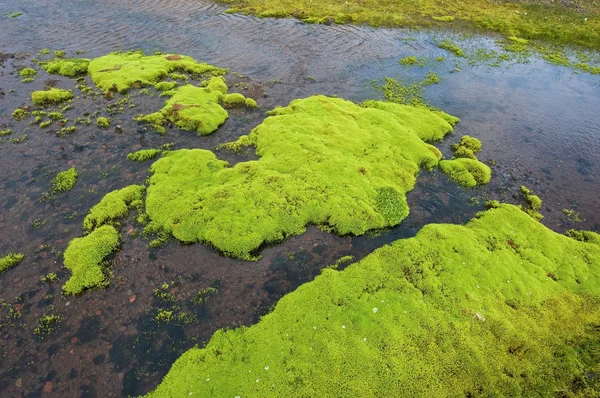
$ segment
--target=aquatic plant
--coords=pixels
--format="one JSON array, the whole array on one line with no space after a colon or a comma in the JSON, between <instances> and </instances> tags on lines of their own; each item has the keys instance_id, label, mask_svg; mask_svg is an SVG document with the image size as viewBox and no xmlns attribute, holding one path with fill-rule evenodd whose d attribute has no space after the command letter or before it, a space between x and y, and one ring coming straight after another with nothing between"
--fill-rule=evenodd
<instances>
[{"instance_id":1,"label":"aquatic plant","mask_svg":"<svg viewBox=\"0 0 600 398\"><path fill-rule=\"evenodd\" d=\"M204 87L197 87L189 84L178 88L173 96L166 101L165 105L160 111L151 114L138 116L135 120L148 123L160 133L164 132L163 124L167 121L174 123L180 130L195 131L200 135L208 135L215 131L229 117L227 112L219 103L239 104L246 105L246 98L240 94L227 94L228 88L223 77L219 76L208 79Z\"/></svg>"},{"instance_id":2,"label":"aquatic plant","mask_svg":"<svg viewBox=\"0 0 600 398\"><path fill-rule=\"evenodd\" d=\"M432 19L439 22L451 22L455 20L455 17L453 16L432 16Z\"/></svg>"},{"instance_id":3,"label":"aquatic plant","mask_svg":"<svg viewBox=\"0 0 600 398\"><path fill-rule=\"evenodd\" d=\"M71 271L71 276L62 287L64 293L68 295L78 294L88 289L107 286L109 282L104 273L103 268L103 260L119 247L120 239L118 232L112 225L103 225L93 230L88 236L72 239L64 253L64 266Z\"/></svg>"},{"instance_id":4,"label":"aquatic plant","mask_svg":"<svg viewBox=\"0 0 600 398\"><path fill-rule=\"evenodd\" d=\"M233 257L252 258L252 253L264 244L279 241L289 236L303 233L307 224L314 224L326 227L341 235L351 234L360 235L371 229L396 225L409 214L405 194L413 188L418 170L435 168L441 156L439 150L423 141L439 141L452 130L452 124L459 120L441 112L378 101L369 101L360 106L344 99L319 96L292 101L288 106L275 108L267 118L248 135L223 147L235 150L254 145L260 160L237 163L233 168L209 151L199 149L171 151L152 164L145 209L151 221L146 229L153 232L164 231L183 242L206 242Z\"/></svg>"},{"instance_id":5,"label":"aquatic plant","mask_svg":"<svg viewBox=\"0 0 600 398\"><path fill-rule=\"evenodd\" d=\"M58 193L67 191L72 190L75 186L78 178L78 174L75 167L71 167L71 168L65 171L59 172L52 182L52 193Z\"/></svg>"},{"instance_id":6,"label":"aquatic plant","mask_svg":"<svg viewBox=\"0 0 600 398\"><path fill-rule=\"evenodd\" d=\"M208 287L198 291L192 298L191 301L193 305L197 306L202 304L206 302L210 296L218 294L218 289L217 289L213 287Z\"/></svg>"},{"instance_id":7,"label":"aquatic plant","mask_svg":"<svg viewBox=\"0 0 600 398\"><path fill-rule=\"evenodd\" d=\"M40 65L48 74L58 74L72 78L85 75L87 74L88 67L90 60L85 58L58 58L51 61L45 61L40 63Z\"/></svg>"},{"instance_id":8,"label":"aquatic plant","mask_svg":"<svg viewBox=\"0 0 600 398\"><path fill-rule=\"evenodd\" d=\"M110 192L104 196L100 202L91 208L88 214L85 218L83 224L84 229L89 233L95 229L106 224L115 224L117 220L127 216L131 207L141 207L144 193L145 187L140 185L131 185L124 188Z\"/></svg>"},{"instance_id":9,"label":"aquatic plant","mask_svg":"<svg viewBox=\"0 0 600 398\"><path fill-rule=\"evenodd\" d=\"M17 109L13 111L12 116L15 120L19 121L24 119L30 116L30 113L25 110L21 108L17 108Z\"/></svg>"},{"instance_id":10,"label":"aquatic plant","mask_svg":"<svg viewBox=\"0 0 600 398\"><path fill-rule=\"evenodd\" d=\"M133 161L142 162L152 159L158 156L163 151L159 149L146 149L144 150L140 150L133 153L129 153L126 158Z\"/></svg>"},{"instance_id":11,"label":"aquatic plant","mask_svg":"<svg viewBox=\"0 0 600 398\"><path fill-rule=\"evenodd\" d=\"M452 53L458 57L464 57L464 53L463 50L454 43L447 39L446 39L438 43L438 47L442 49L446 50Z\"/></svg>"},{"instance_id":12,"label":"aquatic plant","mask_svg":"<svg viewBox=\"0 0 600 398\"><path fill-rule=\"evenodd\" d=\"M192 348L177 360L156 390L146 396L153 398L193 396L382 396L447 396L449 392L458 396L522 396L530 393L554 396L558 390L567 395L593 396L600 386L597 349L600 339L596 330L600 319L600 235L588 232L597 239L595 243L578 241L551 231L510 204L484 212L466 225L429 224L422 228L414 238L399 240L378 250L342 271L324 269L321 275L282 298L273 310L253 326L217 331L204 348Z\"/></svg>"},{"instance_id":13,"label":"aquatic plant","mask_svg":"<svg viewBox=\"0 0 600 398\"><path fill-rule=\"evenodd\" d=\"M408 56L403 58L398 62L402 65L409 66L415 66L424 67L425 65L425 61L424 59L420 59L415 56Z\"/></svg>"},{"instance_id":14,"label":"aquatic plant","mask_svg":"<svg viewBox=\"0 0 600 398\"><path fill-rule=\"evenodd\" d=\"M205 63L200 63L187 56L172 54L163 54L147 56L142 51L116 52L94 59L89 63L88 70L92 80L104 92L115 90L122 93L128 91L133 85L154 85L164 78L170 73L176 71L189 73L196 76L203 75L223 75L228 71Z\"/></svg>"},{"instance_id":15,"label":"aquatic plant","mask_svg":"<svg viewBox=\"0 0 600 398\"><path fill-rule=\"evenodd\" d=\"M62 321L62 316L54 314L49 315L44 315L39 318L38 327L34 328L33 333L39 337L42 338L47 335L53 333L58 324Z\"/></svg>"},{"instance_id":16,"label":"aquatic plant","mask_svg":"<svg viewBox=\"0 0 600 398\"><path fill-rule=\"evenodd\" d=\"M12 129L6 129L4 130L0 130L0 136L4 136L11 135L12 133Z\"/></svg>"},{"instance_id":17,"label":"aquatic plant","mask_svg":"<svg viewBox=\"0 0 600 398\"><path fill-rule=\"evenodd\" d=\"M579 222L583 221L579 218L579 213L571 209L562 209L562 211L567 217L570 221L575 222Z\"/></svg>"},{"instance_id":18,"label":"aquatic plant","mask_svg":"<svg viewBox=\"0 0 600 398\"><path fill-rule=\"evenodd\" d=\"M56 273L50 273L40 279L42 283L50 283L56 281L60 280L59 279Z\"/></svg>"},{"instance_id":19,"label":"aquatic plant","mask_svg":"<svg viewBox=\"0 0 600 398\"><path fill-rule=\"evenodd\" d=\"M51 89L40 91L35 91L31 94L32 102L39 106L46 106L55 104L70 100L73 98L72 90L68 90L53 88L49 88Z\"/></svg>"},{"instance_id":20,"label":"aquatic plant","mask_svg":"<svg viewBox=\"0 0 600 398\"><path fill-rule=\"evenodd\" d=\"M11 253L1 258L0 259L0 273L4 273L4 272L20 263L23 260L24 256L22 253Z\"/></svg>"}]
</instances>

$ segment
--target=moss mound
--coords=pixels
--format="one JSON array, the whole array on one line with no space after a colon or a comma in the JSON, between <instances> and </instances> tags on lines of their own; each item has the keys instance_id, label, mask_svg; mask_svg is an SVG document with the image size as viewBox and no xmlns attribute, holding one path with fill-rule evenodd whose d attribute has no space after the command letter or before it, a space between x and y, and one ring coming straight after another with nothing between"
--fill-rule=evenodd
<instances>
[{"instance_id":1,"label":"moss mound","mask_svg":"<svg viewBox=\"0 0 600 398\"><path fill-rule=\"evenodd\" d=\"M439 139L452 130L452 126L438 113L403 105L369 102L364 108L344 99L316 96L293 101L286 108L276 108L252 133L227 146L234 150L253 144L261 160L240 163L231 168L212 153L204 150L178 150L166 154L152 165L146 204L146 211L151 220L149 231L166 231L182 242L207 242L231 256L248 259L263 243L276 242L288 236L304 233L307 224L326 226L339 234L362 234L370 229L396 225L409 214L405 193L413 188L417 174L421 168L430 169L436 166L442 154L422 139Z\"/></svg>"},{"instance_id":2,"label":"moss mound","mask_svg":"<svg viewBox=\"0 0 600 398\"><path fill-rule=\"evenodd\" d=\"M92 60L89 64L88 71L94 83L105 92L112 90L125 92L135 85L154 85L172 72L177 71L190 73L194 75L223 75L228 71L205 63L199 63L191 57L173 54L164 54L147 56L140 51L132 52L115 52Z\"/></svg>"},{"instance_id":3,"label":"moss mound","mask_svg":"<svg viewBox=\"0 0 600 398\"><path fill-rule=\"evenodd\" d=\"M145 150L141 150L131 153L127 154L127 159L134 161L141 162L154 158L161 154L162 150L158 149L147 149Z\"/></svg>"},{"instance_id":4,"label":"moss mound","mask_svg":"<svg viewBox=\"0 0 600 398\"><path fill-rule=\"evenodd\" d=\"M78 174L75 167L71 167L71 168L65 171L59 172L52 182L52 192L55 193L63 192L71 190L75 187L78 178Z\"/></svg>"},{"instance_id":5,"label":"moss mound","mask_svg":"<svg viewBox=\"0 0 600 398\"><path fill-rule=\"evenodd\" d=\"M400 240L377 251L342 271L324 269L322 275L281 299L273 311L252 327L217 332L205 348L193 348L180 357L151 397L216 396L322 396L326 397L441 396L554 396L557 391L591 397L600 385L597 375L600 356L597 348L600 341L597 329L600 319L600 246L575 240L553 232L510 204L483 213L466 225L427 225L413 238Z\"/></svg>"},{"instance_id":6,"label":"moss mound","mask_svg":"<svg viewBox=\"0 0 600 398\"><path fill-rule=\"evenodd\" d=\"M49 90L35 91L31 94L32 102L39 106L47 106L60 103L65 101L72 100L73 96L72 90L66 90L62 89L50 88Z\"/></svg>"},{"instance_id":7,"label":"moss mound","mask_svg":"<svg viewBox=\"0 0 600 398\"><path fill-rule=\"evenodd\" d=\"M159 132L164 132L163 124L167 121L174 123L178 128L188 131L195 131L200 135L208 135L215 131L228 118L228 112L219 104L237 104L245 105L246 98L241 94L227 94L228 88L223 77L219 76L210 79L205 83L205 87L198 87L189 84L178 88L170 99L166 101L165 106L158 112L136 118L136 120L149 123Z\"/></svg>"},{"instance_id":8,"label":"moss mound","mask_svg":"<svg viewBox=\"0 0 600 398\"><path fill-rule=\"evenodd\" d=\"M89 213L84 220L83 226L86 231L89 232L105 224L114 223L119 219L125 217L129 212L129 208L135 206L141 206L145 187L138 185L132 185L121 189L111 192L104 196L102 200L96 205L92 207Z\"/></svg>"},{"instance_id":9,"label":"moss mound","mask_svg":"<svg viewBox=\"0 0 600 398\"><path fill-rule=\"evenodd\" d=\"M11 253L1 258L0 259L0 273L4 273L4 272L20 263L23 259L24 255L20 253L14 254L16 253Z\"/></svg>"},{"instance_id":10,"label":"moss mound","mask_svg":"<svg viewBox=\"0 0 600 398\"><path fill-rule=\"evenodd\" d=\"M453 158L450 160L444 160L440 162L439 166L444 173L455 182L468 188L489 183L491 176L491 169L486 165L478 160L475 153L480 151L482 146L481 141L468 135L464 135L458 144L452 144Z\"/></svg>"},{"instance_id":11,"label":"moss mound","mask_svg":"<svg viewBox=\"0 0 600 398\"><path fill-rule=\"evenodd\" d=\"M54 74L58 74L72 78L88 74L87 73L90 61L89 59L81 58L56 58L55 60L40 63L40 65L47 73Z\"/></svg>"},{"instance_id":12,"label":"moss mound","mask_svg":"<svg viewBox=\"0 0 600 398\"><path fill-rule=\"evenodd\" d=\"M36 76L37 75L37 71L35 69L31 68L23 68L19 73L20 76L23 77L28 78L32 78Z\"/></svg>"},{"instance_id":13,"label":"moss mound","mask_svg":"<svg viewBox=\"0 0 600 398\"><path fill-rule=\"evenodd\" d=\"M64 265L71 271L72 275L62 287L64 294L78 294L88 289L102 287L109 283L103 271L102 263L105 258L118 248L120 242L120 238L118 233L114 227L110 225L103 225L86 236L72 240L64 253Z\"/></svg>"}]
</instances>

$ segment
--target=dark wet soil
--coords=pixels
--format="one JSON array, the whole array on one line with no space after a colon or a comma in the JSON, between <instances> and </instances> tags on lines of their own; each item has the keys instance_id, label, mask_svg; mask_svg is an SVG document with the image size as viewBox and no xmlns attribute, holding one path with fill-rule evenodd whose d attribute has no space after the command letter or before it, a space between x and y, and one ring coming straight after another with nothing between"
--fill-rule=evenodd
<instances>
[{"instance_id":1,"label":"dark wet soil","mask_svg":"<svg viewBox=\"0 0 600 398\"><path fill-rule=\"evenodd\" d=\"M539 61L498 68L465 65L456 73L456 60L432 44L436 34L342 26L313 26L290 20L272 20L224 14L221 7L199 1L89 1L26 3L11 0L0 6L2 12L23 11L21 18L1 21L0 38L0 128L14 131L0 143L0 254L23 252L23 262L0 277L0 397L116 397L143 394L155 387L177 357L188 348L205 343L217 329L253 324L284 295L319 274L320 269L349 254L356 260L397 239L413 236L423 225L434 222L464 223L483 208L482 202L488 198L520 204L519 187L524 184L543 199L544 223L560 233L570 228L600 230L600 183L600 77L574 73ZM360 237L339 237L310 226L306 233L265 249L259 262L232 260L201 244L183 246L175 242L150 250L133 215L121 225L123 247L110 259L111 283L108 288L76 297L63 297L60 287L68 277L60 256L70 240L82 234L81 224L89 209L109 191L145 181L150 163L129 162L126 153L173 142L175 148L215 148L246 133L263 120L265 111L299 97L322 93L359 101L377 96L368 83L388 76L419 80L431 69L442 77L441 84L426 88L426 97L432 104L461 118L455 134L438 146L449 156L449 146L465 133L480 138L484 145L479 158L491 164L494 174L489 186L467 191L448 181L440 172L422 173L408 198L412 214L398 227ZM42 48L65 49L70 57L77 50L88 50L87 57L95 57L111 51L137 48L187 54L240 74L227 76L232 90L257 99L261 109L230 109L230 119L214 134L204 138L170 128L163 137L132 121L134 115L159 109L164 99L132 91L122 113L115 104L124 97L82 96L71 79L39 73L34 83L21 84L18 69L29 66ZM73 134L58 136L61 126L56 124L46 129L10 118L14 108L31 105L29 92L50 86L74 89L78 97L64 114L71 120L96 112L114 119L109 129L83 125ZM55 174L74 165L80 174L75 190L49 198L47 194ZM399 67L398 60L408 55L449 58L449 62L410 69ZM63 318L52 333L40 337L33 333L42 316L53 314ZM198 306L191 301L196 293L211 286L219 290ZM232 163L256 157L219 151L218 155ZM467 38L463 45L493 46L490 39ZM571 222L561 209L576 210L583 222ZM47 284L39 279L53 271L61 280ZM170 322L156 320L161 310L173 313ZM169 293L170 300L159 299L153 290ZM22 144L7 141L27 134Z\"/></svg>"}]
</instances>

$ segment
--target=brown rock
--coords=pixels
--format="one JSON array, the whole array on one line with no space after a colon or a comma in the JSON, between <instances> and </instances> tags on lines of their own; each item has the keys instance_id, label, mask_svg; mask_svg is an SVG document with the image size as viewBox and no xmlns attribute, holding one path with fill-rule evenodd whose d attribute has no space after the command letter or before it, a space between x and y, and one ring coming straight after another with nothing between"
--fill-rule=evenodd
<instances>
[{"instance_id":1,"label":"brown rock","mask_svg":"<svg viewBox=\"0 0 600 398\"><path fill-rule=\"evenodd\" d=\"M49 381L45 383L43 388L43 392L47 393L51 393L53 389L53 383Z\"/></svg>"}]
</instances>

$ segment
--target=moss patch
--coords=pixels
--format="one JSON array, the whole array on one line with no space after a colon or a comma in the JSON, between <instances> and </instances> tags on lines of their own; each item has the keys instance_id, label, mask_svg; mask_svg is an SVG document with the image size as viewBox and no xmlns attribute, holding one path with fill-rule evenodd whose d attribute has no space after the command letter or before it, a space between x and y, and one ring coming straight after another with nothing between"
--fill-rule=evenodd
<instances>
[{"instance_id":1,"label":"moss patch","mask_svg":"<svg viewBox=\"0 0 600 398\"><path fill-rule=\"evenodd\" d=\"M38 91L34 91L31 96L33 103L39 106L47 106L57 104L65 101L72 100L73 96L72 90L67 90L61 89L51 88L48 90Z\"/></svg>"},{"instance_id":2,"label":"moss patch","mask_svg":"<svg viewBox=\"0 0 600 398\"><path fill-rule=\"evenodd\" d=\"M158 112L137 117L136 120L149 123L159 132L164 132L163 124L167 121L174 123L178 128L188 131L195 131L200 135L208 135L215 131L228 118L228 112L219 104L246 105L246 98L240 94L227 94L228 88L223 77L219 76L210 78L203 87L197 87L189 84L178 88L173 96L168 100L163 108Z\"/></svg>"},{"instance_id":3,"label":"moss patch","mask_svg":"<svg viewBox=\"0 0 600 398\"><path fill-rule=\"evenodd\" d=\"M152 221L148 227L152 231L164 230L184 242L203 241L234 257L251 258L253 252L265 243L280 241L286 237L303 233L307 224L324 225L339 234L362 234L370 229L395 225L408 215L405 193L413 188L418 170L434 168L441 157L440 151L423 140L439 140L452 130L449 115L420 108L374 101L365 103L364 108L344 99L316 96L293 101L287 107L274 109L268 117L248 135L225 147L235 150L254 145L261 160L238 163L232 168L208 151L196 149L169 152L152 165L145 210Z\"/></svg>"},{"instance_id":4,"label":"moss patch","mask_svg":"<svg viewBox=\"0 0 600 398\"><path fill-rule=\"evenodd\" d=\"M4 273L4 272L20 263L23 259L24 255L20 253L14 254L16 253L11 253L1 258L0 259L0 273Z\"/></svg>"},{"instance_id":5,"label":"moss patch","mask_svg":"<svg viewBox=\"0 0 600 398\"><path fill-rule=\"evenodd\" d=\"M133 153L129 153L126 158L133 161L142 162L152 159L158 156L162 151L163 150L157 149L147 149L145 150L140 150Z\"/></svg>"},{"instance_id":6,"label":"moss patch","mask_svg":"<svg viewBox=\"0 0 600 398\"><path fill-rule=\"evenodd\" d=\"M82 76L87 74L88 68L90 61L89 59L81 58L57 58L53 60L40 63L40 65L47 73L54 74L58 74L69 77L73 78L74 77Z\"/></svg>"},{"instance_id":7,"label":"moss patch","mask_svg":"<svg viewBox=\"0 0 600 398\"><path fill-rule=\"evenodd\" d=\"M466 187L471 188L477 185L483 185L489 183L491 176L491 169L486 165L478 160L475 153L480 151L482 146L481 141L468 135L464 135L459 143L452 145L453 157L451 160L442 160L439 165L442 171L450 178L457 183Z\"/></svg>"},{"instance_id":8,"label":"moss patch","mask_svg":"<svg viewBox=\"0 0 600 398\"><path fill-rule=\"evenodd\" d=\"M161 384L149 397L218 396L448 396L492 396L555 395L556 391L582 396L591 395L600 387L597 377L600 311L600 245L582 242L554 233L513 206L503 205L484 214L466 225L427 225L413 238L400 240L382 248L342 271L326 269L314 280L281 299L273 311L252 327L216 332L205 348L193 348L177 360Z\"/></svg>"},{"instance_id":9,"label":"moss patch","mask_svg":"<svg viewBox=\"0 0 600 398\"><path fill-rule=\"evenodd\" d=\"M528 206L523 209L528 214L533 218L537 220L541 220L544 216L538 211L541 209L542 201L538 196L533 194L529 189L524 186L520 186L520 191Z\"/></svg>"},{"instance_id":10,"label":"moss patch","mask_svg":"<svg viewBox=\"0 0 600 398\"><path fill-rule=\"evenodd\" d=\"M37 71L35 69L31 68L23 68L19 73L20 76L26 78L33 78L37 75Z\"/></svg>"},{"instance_id":11,"label":"moss patch","mask_svg":"<svg viewBox=\"0 0 600 398\"><path fill-rule=\"evenodd\" d=\"M69 169L65 171L59 172L55 178L52 182L52 193L57 193L72 190L75 186L78 178L78 174L74 166Z\"/></svg>"},{"instance_id":12,"label":"moss patch","mask_svg":"<svg viewBox=\"0 0 600 398\"><path fill-rule=\"evenodd\" d=\"M205 63L198 63L191 57L173 54L164 54L147 56L140 51L132 52L116 52L94 59L89 63L88 72L96 85L105 92L112 90L125 92L135 85L154 85L174 71L185 72L194 75L223 75L228 71Z\"/></svg>"},{"instance_id":13,"label":"moss patch","mask_svg":"<svg viewBox=\"0 0 600 398\"><path fill-rule=\"evenodd\" d=\"M78 294L88 289L106 286L108 281L104 273L102 263L105 258L118 248L120 239L119 234L113 226L109 225L103 225L84 237L76 238L70 242L64 254L64 265L71 271L72 275L62 287L64 294Z\"/></svg>"},{"instance_id":14,"label":"moss patch","mask_svg":"<svg viewBox=\"0 0 600 398\"><path fill-rule=\"evenodd\" d=\"M132 185L121 189L111 192L104 196L102 200L96 205L92 207L89 213L84 220L83 226L86 231L89 232L105 224L113 224L118 220L128 215L130 206L141 206L145 187L138 185Z\"/></svg>"}]
</instances>

